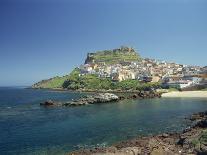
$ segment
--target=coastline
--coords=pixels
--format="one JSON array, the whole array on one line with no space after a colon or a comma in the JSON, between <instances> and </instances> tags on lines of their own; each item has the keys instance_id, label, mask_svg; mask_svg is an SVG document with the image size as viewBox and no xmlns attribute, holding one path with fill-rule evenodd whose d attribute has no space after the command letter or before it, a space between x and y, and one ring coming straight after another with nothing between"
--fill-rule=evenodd
<instances>
[{"instance_id":1,"label":"coastline","mask_svg":"<svg viewBox=\"0 0 207 155\"><path fill-rule=\"evenodd\" d=\"M65 92L69 92L84 93L116 93L114 94L132 93L147 92L143 90L125 90L127 91L121 90L72 90L60 88L33 88L29 87L24 89L31 89L44 90ZM207 91L173 91L171 92L158 92L160 93L162 98L193 98L207 98Z\"/></svg>"},{"instance_id":2,"label":"coastline","mask_svg":"<svg viewBox=\"0 0 207 155\"><path fill-rule=\"evenodd\" d=\"M119 142L110 146L104 147L97 147L89 149L82 149L74 151L68 153L68 155L129 155L133 154L142 155L146 154L153 155L178 155L180 154L185 155L189 155L207 154L207 111L195 113L190 116L191 117L185 118L191 121L191 125L189 126L181 132L169 133L164 133L153 136L142 137L138 137L133 139Z\"/></svg>"},{"instance_id":3,"label":"coastline","mask_svg":"<svg viewBox=\"0 0 207 155\"><path fill-rule=\"evenodd\" d=\"M58 101L48 100L42 103L40 103L40 106L47 106L45 107L52 106L69 106L69 107L86 105L91 104L97 104L117 102L126 99L136 99L153 98L160 98L161 96L161 94L154 91L141 91L137 93L119 93L119 96L118 93L95 93L91 95L89 95L83 96L78 99L73 99L70 101L66 101L62 102Z\"/></svg>"},{"instance_id":4,"label":"coastline","mask_svg":"<svg viewBox=\"0 0 207 155\"><path fill-rule=\"evenodd\" d=\"M146 92L146 90L124 90L126 91L122 90L83 90L79 89L75 90L68 89L58 88L36 88L28 87L24 89L26 89L42 90L57 91L70 92L85 93L133 93Z\"/></svg>"},{"instance_id":5,"label":"coastline","mask_svg":"<svg viewBox=\"0 0 207 155\"><path fill-rule=\"evenodd\" d=\"M173 91L175 92L171 92L163 93L161 96L164 98L169 98L173 97L171 98L177 98L175 97L179 98L183 97L184 98L207 98L207 91L181 91L183 92L176 91L178 92Z\"/></svg>"}]
</instances>

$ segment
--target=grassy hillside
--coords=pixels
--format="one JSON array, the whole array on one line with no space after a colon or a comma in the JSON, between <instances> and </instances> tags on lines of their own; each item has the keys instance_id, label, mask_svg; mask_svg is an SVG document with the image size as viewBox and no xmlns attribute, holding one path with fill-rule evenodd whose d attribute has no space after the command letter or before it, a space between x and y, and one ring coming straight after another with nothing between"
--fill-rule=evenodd
<instances>
[{"instance_id":1,"label":"grassy hillside","mask_svg":"<svg viewBox=\"0 0 207 155\"><path fill-rule=\"evenodd\" d=\"M45 80L39 81L41 82L35 83L36 84L32 85L32 88L40 88L51 89L60 88L64 88L64 85L65 81L70 80L68 79L74 80L78 80L77 78L79 74L80 73L78 68L76 68L68 75L67 75L60 77L59 76Z\"/></svg>"},{"instance_id":2,"label":"grassy hillside","mask_svg":"<svg viewBox=\"0 0 207 155\"><path fill-rule=\"evenodd\" d=\"M62 86L66 79L67 81L68 77L69 76L65 76L61 77L55 77L50 79L44 80L41 81L33 85L32 88L46 88L50 89L55 88L62 88Z\"/></svg>"}]
</instances>

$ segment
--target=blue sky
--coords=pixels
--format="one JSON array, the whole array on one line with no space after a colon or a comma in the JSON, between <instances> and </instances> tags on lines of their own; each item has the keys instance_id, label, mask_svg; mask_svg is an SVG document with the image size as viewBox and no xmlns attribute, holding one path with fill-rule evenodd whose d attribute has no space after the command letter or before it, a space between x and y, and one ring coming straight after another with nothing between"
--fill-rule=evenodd
<instances>
[{"instance_id":1,"label":"blue sky","mask_svg":"<svg viewBox=\"0 0 207 155\"><path fill-rule=\"evenodd\" d=\"M59 75L67 74L76 66L84 62L87 52L98 50L116 48L122 45L128 45L137 48L141 56L171 61L186 64L199 65L203 66L207 64L207 1L203 0L0 0L0 86L15 85L29 85L40 80Z\"/></svg>"}]
</instances>

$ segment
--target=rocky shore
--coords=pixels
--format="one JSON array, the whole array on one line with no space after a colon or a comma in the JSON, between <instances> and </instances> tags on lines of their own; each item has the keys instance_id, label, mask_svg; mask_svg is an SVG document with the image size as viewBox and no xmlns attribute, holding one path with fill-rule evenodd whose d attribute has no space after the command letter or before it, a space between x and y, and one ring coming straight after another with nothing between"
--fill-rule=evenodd
<instances>
[{"instance_id":1,"label":"rocky shore","mask_svg":"<svg viewBox=\"0 0 207 155\"><path fill-rule=\"evenodd\" d=\"M197 113L192 115L189 119L192 121L192 125L184 130L182 133L164 133L160 135L145 137L132 139L132 140L125 141L115 144L110 147L95 148L89 149L84 149L76 151L69 153L69 155L89 155L93 154L98 155L182 155L206 155L207 153L207 111L205 112Z\"/></svg>"},{"instance_id":2,"label":"rocky shore","mask_svg":"<svg viewBox=\"0 0 207 155\"><path fill-rule=\"evenodd\" d=\"M121 93L117 94L107 93L97 93L92 95L88 95L75 100L63 102L61 102L49 100L39 104L42 106L47 106L45 107L52 106L79 106L91 104L109 103L110 102L117 102L121 100L128 99L133 99L150 98L161 97L161 94L154 91L139 91L141 92L131 93Z\"/></svg>"}]
</instances>

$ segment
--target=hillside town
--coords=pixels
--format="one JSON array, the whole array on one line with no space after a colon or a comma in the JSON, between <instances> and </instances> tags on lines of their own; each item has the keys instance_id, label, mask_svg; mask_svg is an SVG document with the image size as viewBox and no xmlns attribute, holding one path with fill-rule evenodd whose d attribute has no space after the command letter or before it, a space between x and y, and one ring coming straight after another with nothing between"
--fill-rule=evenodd
<instances>
[{"instance_id":1,"label":"hillside town","mask_svg":"<svg viewBox=\"0 0 207 155\"><path fill-rule=\"evenodd\" d=\"M115 82L120 81L132 79L133 80L138 80L141 82L160 82L164 86L169 87L173 87L183 89L190 87L207 87L207 66L205 67L187 65L179 64L173 62L169 62L158 60L146 58L140 58L139 60L133 61L123 60L116 63L111 63L109 64L101 60L96 60L92 57L97 53L89 53L87 58L84 64L79 66L80 72L80 76L90 74L94 74L101 78L108 78ZM127 47L121 47L121 48L113 50L114 51L124 52L133 55L135 51L133 48Z\"/></svg>"}]
</instances>

